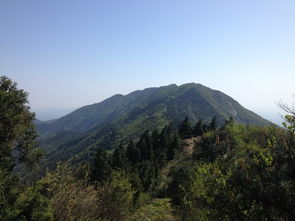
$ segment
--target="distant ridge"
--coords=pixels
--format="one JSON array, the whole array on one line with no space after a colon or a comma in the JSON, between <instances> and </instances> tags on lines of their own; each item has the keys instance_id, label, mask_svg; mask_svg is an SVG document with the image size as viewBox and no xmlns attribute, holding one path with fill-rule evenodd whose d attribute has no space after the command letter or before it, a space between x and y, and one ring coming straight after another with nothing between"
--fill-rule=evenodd
<instances>
[{"instance_id":1,"label":"distant ridge","mask_svg":"<svg viewBox=\"0 0 295 221\"><path fill-rule=\"evenodd\" d=\"M170 122L178 123L187 116L194 123L200 119L206 122L211 120L215 116L219 125L231 117L237 122L248 125L267 126L273 124L251 111L246 109L231 97L219 91L211 89L200 84L189 83L178 86L175 83L167 86L148 88L143 90L138 90L126 95L117 94L101 102L82 107L63 117L49 123L38 122L36 125L41 136L41 143L49 153L50 158L56 159L61 158L57 155L62 152L66 153L66 160L78 154L85 155L89 150L99 146L103 148L110 149L114 147L122 140L130 138L135 138L140 135L146 130L163 127ZM48 139L54 139L55 135L56 137L54 146L48 142ZM61 132L65 136L60 136Z\"/></svg>"}]
</instances>

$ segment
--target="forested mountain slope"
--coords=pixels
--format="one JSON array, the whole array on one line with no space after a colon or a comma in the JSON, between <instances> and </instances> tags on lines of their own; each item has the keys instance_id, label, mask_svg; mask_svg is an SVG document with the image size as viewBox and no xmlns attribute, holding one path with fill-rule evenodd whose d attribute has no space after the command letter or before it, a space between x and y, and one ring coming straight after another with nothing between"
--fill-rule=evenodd
<instances>
[{"instance_id":1,"label":"forested mountain slope","mask_svg":"<svg viewBox=\"0 0 295 221\"><path fill-rule=\"evenodd\" d=\"M82 107L71 113L61 118L51 122L39 123L36 125L41 136L41 143L47 152L50 159L59 160L65 160L75 156L79 159L88 157L90 149L94 149L99 146L105 149L111 149L116 146L123 140L132 139L138 137L146 130L151 130L155 128L162 128L170 122L177 124L187 116L195 124L200 118L205 122L209 122L215 116L218 125L223 124L225 120L231 117L238 123L263 126L270 125L271 123L254 113L244 108L236 101L230 97L219 91L213 90L200 84L190 83L179 86L172 85L135 91L127 95L115 95L99 103L94 104Z\"/></svg>"},{"instance_id":2,"label":"forested mountain slope","mask_svg":"<svg viewBox=\"0 0 295 221\"><path fill-rule=\"evenodd\" d=\"M191 119L195 121L200 118L207 119L211 119L214 114L221 120L232 117L237 121L245 124L264 125L268 125L269 123L254 113L244 108L237 102L230 97L222 93L199 84L190 83L179 86L175 85L171 85L157 88L149 88L142 90L135 91L125 96L118 94L111 97L101 102L82 107L59 119L50 123L38 123L38 128L41 133L45 132L76 131L86 131L97 125L114 120L125 115L128 119L142 113L151 114L155 114L162 109L164 115L172 120L179 121L183 119L183 114L187 114ZM153 109L147 113L149 108Z\"/></svg>"}]
</instances>

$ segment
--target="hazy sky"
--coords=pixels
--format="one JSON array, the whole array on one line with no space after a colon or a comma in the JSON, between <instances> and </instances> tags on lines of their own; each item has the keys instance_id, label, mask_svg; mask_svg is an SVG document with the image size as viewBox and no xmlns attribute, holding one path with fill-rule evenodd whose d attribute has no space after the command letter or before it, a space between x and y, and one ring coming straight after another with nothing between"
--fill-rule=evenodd
<instances>
[{"instance_id":1,"label":"hazy sky","mask_svg":"<svg viewBox=\"0 0 295 221\"><path fill-rule=\"evenodd\" d=\"M116 93L125 94L137 89L174 83L179 84L190 82L196 82L224 92L240 102L244 106L259 113L275 113L279 111L274 102L280 99L290 100L291 94L295 92L295 1L275 0L202 0L180 1L166 0L97 0L93 1L57 0L0 0L0 74L9 76L22 88L30 93L30 102L33 109L67 109L98 102Z\"/></svg>"}]
</instances>

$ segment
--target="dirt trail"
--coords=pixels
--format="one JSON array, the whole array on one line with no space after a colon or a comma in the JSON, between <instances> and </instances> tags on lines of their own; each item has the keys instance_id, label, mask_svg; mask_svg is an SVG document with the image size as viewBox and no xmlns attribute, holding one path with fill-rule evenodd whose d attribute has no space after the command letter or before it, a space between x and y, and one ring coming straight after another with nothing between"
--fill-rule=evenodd
<instances>
[{"instance_id":1,"label":"dirt trail","mask_svg":"<svg viewBox=\"0 0 295 221\"><path fill-rule=\"evenodd\" d=\"M194 147L197 142L200 141L201 137L193 137L191 138L182 140L182 144L184 153L189 154L187 155L192 155L193 153Z\"/></svg>"}]
</instances>

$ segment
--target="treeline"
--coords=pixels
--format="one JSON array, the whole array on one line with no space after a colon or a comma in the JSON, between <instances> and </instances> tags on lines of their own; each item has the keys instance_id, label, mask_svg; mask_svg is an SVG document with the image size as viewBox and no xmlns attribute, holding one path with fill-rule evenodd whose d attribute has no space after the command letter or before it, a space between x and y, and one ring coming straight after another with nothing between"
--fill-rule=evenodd
<instances>
[{"instance_id":1,"label":"treeline","mask_svg":"<svg viewBox=\"0 0 295 221\"><path fill-rule=\"evenodd\" d=\"M131 139L127 145L121 145L114 150L112 154L108 154L106 150L99 148L97 150L96 156L92 164L90 164L91 176L91 181L103 182L107 180L112 170L123 170L133 178L133 186L136 190L152 193L154 194L161 182L161 170L171 161L175 160L181 154L182 156L182 139L188 139L194 137L201 136L207 132L217 130L216 122L216 118L213 118L209 124L204 123L200 119L193 127L187 116L180 124L177 128L171 124L166 126L160 132L157 128L151 132L147 131L146 130L136 143Z\"/></svg>"}]
</instances>

